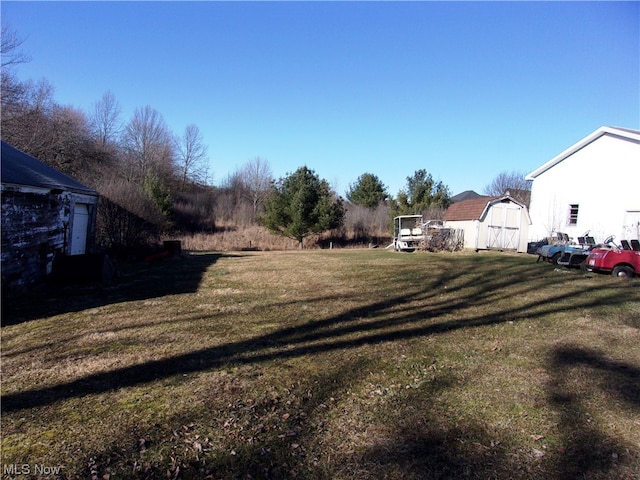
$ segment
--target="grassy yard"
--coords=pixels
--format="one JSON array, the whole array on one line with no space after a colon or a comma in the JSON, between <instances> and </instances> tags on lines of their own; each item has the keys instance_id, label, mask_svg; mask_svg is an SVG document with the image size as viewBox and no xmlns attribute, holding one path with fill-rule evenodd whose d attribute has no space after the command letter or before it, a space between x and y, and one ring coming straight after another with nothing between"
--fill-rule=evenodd
<instances>
[{"instance_id":1,"label":"grassy yard","mask_svg":"<svg viewBox=\"0 0 640 480\"><path fill-rule=\"evenodd\" d=\"M492 253L399 254L383 250L205 253L124 268L119 283L108 287L61 287L43 292L4 313L2 331L2 478L56 477L50 473L59 466L61 478L114 478L500 479L640 479L640 280L621 281L608 276L556 269L529 256Z\"/></svg>"}]
</instances>

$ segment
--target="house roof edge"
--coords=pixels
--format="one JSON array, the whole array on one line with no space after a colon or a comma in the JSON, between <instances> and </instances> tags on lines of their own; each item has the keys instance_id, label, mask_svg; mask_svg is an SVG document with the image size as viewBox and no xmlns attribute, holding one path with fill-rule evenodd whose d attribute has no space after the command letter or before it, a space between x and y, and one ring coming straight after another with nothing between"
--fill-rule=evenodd
<instances>
[{"instance_id":1,"label":"house roof edge","mask_svg":"<svg viewBox=\"0 0 640 480\"><path fill-rule=\"evenodd\" d=\"M590 134L571 146L536 169L527 174L525 180L533 180L540 175L565 159L602 136L608 134L633 140L640 142L640 131L617 127L602 126Z\"/></svg>"}]
</instances>

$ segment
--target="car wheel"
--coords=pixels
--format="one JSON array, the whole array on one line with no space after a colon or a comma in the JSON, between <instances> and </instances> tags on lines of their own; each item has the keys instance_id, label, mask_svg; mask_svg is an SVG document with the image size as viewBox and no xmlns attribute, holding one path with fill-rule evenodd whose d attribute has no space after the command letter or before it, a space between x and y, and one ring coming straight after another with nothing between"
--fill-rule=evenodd
<instances>
[{"instance_id":1,"label":"car wheel","mask_svg":"<svg viewBox=\"0 0 640 480\"><path fill-rule=\"evenodd\" d=\"M562 255L562 253L561 252L557 252L551 257L551 261L553 265L558 265L558 261L559 261Z\"/></svg>"},{"instance_id":2,"label":"car wheel","mask_svg":"<svg viewBox=\"0 0 640 480\"><path fill-rule=\"evenodd\" d=\"M612 276L619 278L630 278L634 277L635 273L631 267L626 266L622 265L619 265L614 268L612 272Z\"/></svg>"}]
</instances>

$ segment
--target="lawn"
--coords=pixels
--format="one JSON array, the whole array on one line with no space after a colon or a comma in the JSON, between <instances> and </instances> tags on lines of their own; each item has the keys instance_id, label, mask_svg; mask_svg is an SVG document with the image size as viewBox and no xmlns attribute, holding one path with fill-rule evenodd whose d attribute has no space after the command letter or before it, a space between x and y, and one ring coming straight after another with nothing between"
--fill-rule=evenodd
<instances>
[{"instance_id":1,"label":"lawn","mask_svg":"<svg viewBox=\"0 0 640 480\"><path fill-rule=\"evenodd\" d=\"M510 479L640 479L640 281L554 268L527 255L491 253L403 254L375 249L272 252L203 253L146 264L123 265L121 278L112 286L69 286L44 289L4 313L2 331L2 478L102 478Z\"/></svg>"}]
</instances>

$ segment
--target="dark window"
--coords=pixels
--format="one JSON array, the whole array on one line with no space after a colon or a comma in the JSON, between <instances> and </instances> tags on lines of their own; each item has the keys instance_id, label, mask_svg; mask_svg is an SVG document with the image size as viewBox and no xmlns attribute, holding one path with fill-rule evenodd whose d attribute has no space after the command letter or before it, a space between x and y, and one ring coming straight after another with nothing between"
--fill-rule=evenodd
<instances>
[{"instance_id":1,"label":"dark window","mask_svg":"<svg viewBox=\"0 0 640 480\"><path fill-rule=\"evenodd\" d=\"M577 204L571 204L570 203L568 224L571 225L575 225L577 224L579 205Z\"/></svg>"}]
</instances>

